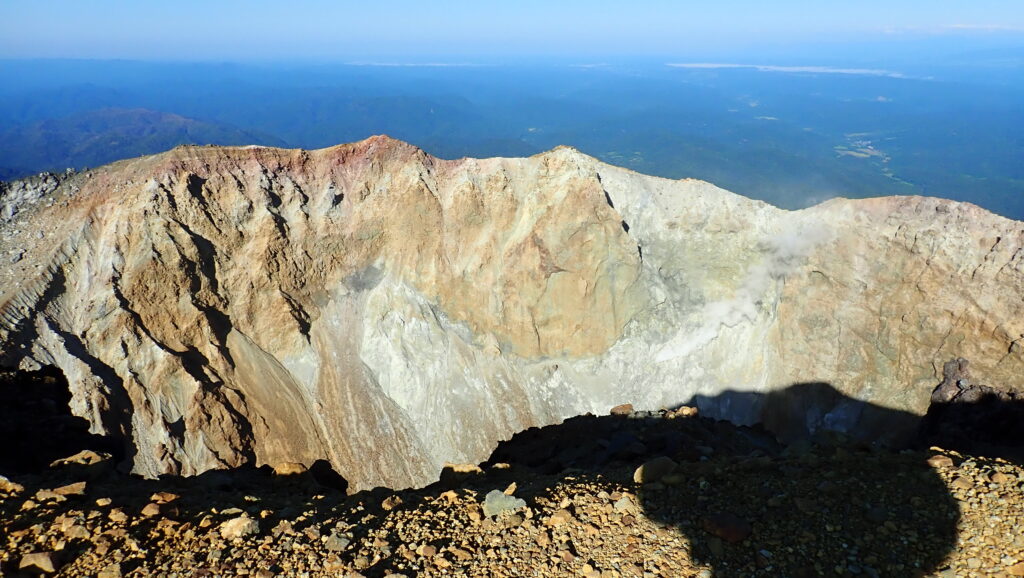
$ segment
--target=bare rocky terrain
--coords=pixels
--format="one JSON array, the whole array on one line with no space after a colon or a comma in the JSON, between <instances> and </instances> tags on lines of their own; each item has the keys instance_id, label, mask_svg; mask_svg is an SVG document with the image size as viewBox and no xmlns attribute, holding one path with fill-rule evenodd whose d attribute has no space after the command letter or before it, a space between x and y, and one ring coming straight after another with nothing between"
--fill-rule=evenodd
<instances>
[{"instance_id":1,"label":"bare rocky terrain","mask_svg":"<svg viewBox=\"0 0 1024 578\"><path fill-rule=\"evenodd\" d=\"M761 423L789 443L825 427L867 440L906 441L949 359L966 356L983 382L1013 383L1024 370L1024 226L971 205L917 196L832 201L801 211L783 211L698 181L656 179L611 166L565 147L524 159L437 159L406 143L376 136L365 141L314 151L248 147L184 147L75 174L42 176L3 185L0 195L0 360L5 367L54 368L68 378L72 413L88 422L88 432L119 441L119 464L142 476L195 475L209 470L325 460L357 489L417 487L434 482L445 463L475 463L487 458L497 442L523 430L629 402L642 411L693 404L705 415L744 424Z\"/></svg>"},{"instance_id":2,"label":"bare rocky terrain","mask_svg":"<svg viewBox=\"0 0 1024 578\"><path fill-rule=\"evenodd\" d=\"M840 435L785 447L764 431L699 417L693 407L641 413L619 407L612 415L576 417L560 425L527 431L500 445L490 460L478 466L448 466L439 482L419 490L392 491L381 488L349 495L295 464L207 473L197 477L148 480L116 472L110 459L88 450L47 469L0 482L0 573L15 576L43 573L70 576L570 576L603 577L712 576L1021 576L1024 572L1024 469L1002 458L979 458L937 448L896 452L850 443Z\"/></svg>"},{"instance_id":3,"label":"bare rocky terrain","mask_svg":"<svg viewBox=\"0 0 1024 578\"><path fill-rule=\"evenodd\" d=\"M656 179L604 164L566 147L525 159L436 159L403 142L378 137L317 151L243 147L185 147L80 173L45 175L0 185L0 387L0 474L0 572L78 576L442 576L807 576L1024 575L1020 391L985 384L1018 384L1024 369L1024 225L967 204L917 197L833 201L801 211L783 211L697 181Z\"/></svg>"},{"instance_id":4,"label":"bare rocky terrain","mask_svg":"<svg viewBox=\"0 0 1024 578\"><path fill-rule=\"evenodd\" d=\"M153 481L117 470L116 459L100 450L109 440L87 434L84 420L69 415L67 386L58 374L9 372L1 376L3 438L21 441L0 450L0 486L0 575L125 576L584 576L588 577L727 576L1024 576L1024 469L1021 464L1024 409L1015 392L972 382L967 360L950 360L913 446L900 450L855 441L841 432L825 431L787 446L761 426L748 427L703 417L691 406L643 412L622 404L603 416L583 415L556 425L526 430L499 444L487 461L477 465L447 465L437 482L420 489L354 491L322 461L310 468L298 463L207 472L195 477L163 476ZM929 445L937 440L981 454L966 453ZM821 394L821 386L799 392Z\"/></svg>"}]
</instances>

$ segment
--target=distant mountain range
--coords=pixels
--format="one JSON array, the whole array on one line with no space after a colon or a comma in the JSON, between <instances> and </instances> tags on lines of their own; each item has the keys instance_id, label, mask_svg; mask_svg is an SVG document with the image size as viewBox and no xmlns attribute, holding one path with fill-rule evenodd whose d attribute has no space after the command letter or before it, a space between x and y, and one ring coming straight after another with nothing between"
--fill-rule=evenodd
<instances>
[{"instance_id":1,"label":"distant mountain range","mask_svg":"<svg viewBox=\"0 0 1024 578\"><path fill-rule=\"evenodd\" d=\"M0 61L0 180L69 167L95 166L123 158L155 153L183 143L228 145L251 144L317 149L382 133L409 142L442 159L528 156L566 144L606 162L663 178L698 178L787 209L801 209L834 197L859 198L892 195L924 195L971 202L1009 218L1024 219L1024 140L1024 76L1013 65L930 69L883 61L761 62L757 66L707 65L668 66L663 62L584 67L566 65L520 66L413 67L336 65L251 65L101 61Z\"/></svg>"},{"instance_id":2,"label":"distant mountain range","mask_svg":"<svg viewBox=\"0 0 1024 578\"><path fill-rule=\"evenodd\" d=\"M122 159L161 152L182 144L258 145L283 146L284 142L274 137L240 129L223 123L203 121L175 114L140 108L105 108L56 119L49 119L8 128L0 133L0 180L16 178L47 170L77 169L98 166Z\"/></svg>"}]
</instances>

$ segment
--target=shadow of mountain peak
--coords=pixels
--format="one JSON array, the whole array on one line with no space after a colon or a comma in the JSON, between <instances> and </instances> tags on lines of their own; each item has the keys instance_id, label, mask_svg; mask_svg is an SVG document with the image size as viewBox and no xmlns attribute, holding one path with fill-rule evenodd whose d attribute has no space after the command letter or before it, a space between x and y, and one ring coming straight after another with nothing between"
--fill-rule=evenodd
<instances>
[{"instance_id":1,"label":"shadow of mountain peak","mask_svg":"<svg viewBox=\"0 0 1024 578\"><path fill-rule=\"evenodd\" d=\"M115 470L110 459L83 456L72 466L53 466L0 483L0 521L11 538L9 554L0 553L0 571L16 573L20 557L47 543L58 550L65 575L93 575L112 562L127 576L178 569L194 576L233 575L240 569L263 575L412 575L601 575L614 572L621 576L910 576L966 571L969 547L962 541L980 540L995 512L1015 526L1021 518L995 502L1019 490L1024 474L1010 464L925 447L891 449L846 430L850 417L878 416L882 423L912 423L916 416L848 399L826 383L807 383L764 395L728 392L701 400L710 407L755 408L792 427L792 441L784 443L763 424L744 426L710 418L692 405L652 412L617 406L612 415L573 417L557 425L526 430L498 445L486 463L449 465L438 482L425 488L396 491L382 488L346 495L343 476L322 464L243 467L187 477L169 476L147 481ZM88 540L64 535L79 525L93 534ZM235 527L252 528L251 536L230 537ZM1010 555L1024 548L1009 538Z\"/></svg>"},{"instance_id":2,"label":"shadow of mountain peak","mask_svg":"<svg viewBox=\"0 0 1024 578\"><path fill-rule=\"evenodd\" d=\"M501 462L542 475L568 476L599 483L615 482L627 488L628 504L617 500L612 507L612 523L636 523L636 517L644 516L714 576L914 576L940 570L955 545L959 508L938 471L927 462L930 452L893 451L846 428L861 418L913 428L920 417L847 398L827 383L802 383L768 394L725 392L720 398L705 397L694 400L700 406L764 412L767 424L743 426L696 415L694 411L625 412L616 407L616 415L575 417L557 425L523 431L497 447L485 467ZM784 444L766 427L782 425Z\"/></svg>"}]
</instances>

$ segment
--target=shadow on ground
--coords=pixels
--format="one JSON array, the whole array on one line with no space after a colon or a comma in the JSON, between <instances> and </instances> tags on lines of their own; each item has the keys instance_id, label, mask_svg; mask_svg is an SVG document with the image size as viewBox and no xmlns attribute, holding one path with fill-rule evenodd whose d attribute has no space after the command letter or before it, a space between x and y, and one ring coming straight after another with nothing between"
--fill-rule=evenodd
<instances>
[{"instance_id":1,"label":"shadow on ground","mask_svg":"<svg viewBox=\"0 0 1024 578\"><path fill-rule=\"evenodd\" d=\"M470 575L574 575L591 568L616 568L621 576L906 576L942 572L956 544L960 510L926 450L933 438L953 443L986 427L985 445L1009 456L1021 446L1014 427L1023 409L1015 399L974 394L962 376L953 380L957 390L925 419L849 399L825 383L799 384L765 396L731 393L693 401L705 407L754 407L783 432L784 444L760 425L748 427L700 416L689 406L650 413L618 408L613 415L576 417L557 425L527 430L502 443L481 466L446 470L440 481L424 489L395 492L383 489L346 495L346 481L322 463L299 475L277 476L267 467L208 472L197 477L144 480L116 471L113 459L80 458L56 467L40 466L56 455L98 442L97 451L109 447L108 441L81 435L81 427L64 428L69 438L45 440L47 420L21 420L24 431L7 433L28 444L3 455L25 489L13 494L0 488L0 521L15 547L0 557L0 573L14 576L20 555L43 549L53 551L66 575L96 574L93 568L115 562L123 575L217 576L244 570L258 576L341 575L354 570L369 578L396 573L431 576L449 575L460 567ZM865 422L880 430L921 431L915 439L895 435L915 449L896 451L843 428ZM512 487L528 508L494 518L478 514L488 492ZM244 543L222 537L220 527L239 516L257 521L258 530ZM55 498L50 490L84 481L88 487ZM57 402L25 401L47 407L47 415L63 413ZM563 510L571 523L554 522ZM111 524L117 510L125 520Z\"/></svg>"},{"instance_id":2,"label":"shadow on ground","mask_svg":"<svg viewBox=\"0 0 1024 578\"><path fill-rule=\"evenodd\" d=\"M5 440L0 445L0 473L22 473L42 470L54 461L76 453L87 448L110 453L119 460L125 456L122 443L89 432L89 421L72 414L69 405L71 398L66 379L55 367L32 372L5 370L0 372L0 439Z\"/></svg>"},{"instance_id":3,"label":"shadow on ground","mask_svg":"<svg viewBox=\"0 0 1024 578\"><path fill-rule=\"evenodd\" d=\"M693 557L712 567L714 576L818 576L822 575L909 576L939 571L955 545L959 506L921 452L897 453L827 427L830 413L838 423L850 408L876 422L914 427L919 417L850 400L825 383L798 384L766 396L726 392L721 400L702 398L702 406L742 403L756 405L783 427L790 444L784 445L762 427L738 427L726 422L700 418L672 417L680 412L649 412L573 418L559 425L525 431L499 446L490 461L518 464L539 472L577 471L601 476L624 468L631 473L644 515L683 534ZM645 463L644 473L632 469ZM788 414L790 422L777 421Z\"/></svg>"},{"instance_id":4,"label":"shadow on ground","mask_svg":"<svg viewBox=\"0 0 1024 578\"><path fill-rule=\"evenodd\" d=\"M991 458L1002 458L1018 464L1024 464L1024 393L993 387L975 382L970 373L968 361L960 357L944 364L943 380L932 392L928 412L919 424L918 445L933 445L973 455Z\"/></svg>"}]
</instances>

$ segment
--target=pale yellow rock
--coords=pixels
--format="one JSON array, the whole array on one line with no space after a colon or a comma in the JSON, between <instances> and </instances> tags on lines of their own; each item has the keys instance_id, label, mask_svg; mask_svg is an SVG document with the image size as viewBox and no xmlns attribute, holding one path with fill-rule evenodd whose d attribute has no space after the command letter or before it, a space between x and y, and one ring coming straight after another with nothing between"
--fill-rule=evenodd
<instances>
[{"instance_id":1,"label":"pale yellow rock","mask_svg":"<svg viewBox=\"0 0 1024 578\"><path fill-rule=\"evenodd\" d=\"M25 489L23 485L12 481L3 475L0 475L0 492L15 495L22 493Z\"/></svg>"},{"instance_id":2,"label":"pale yellow rock","mask_svg":"<svg viewBox=\"0 0 1024 578\"><path fill-rule=\"evenodd\" d=\"M991 482L998 484L1008 484L1016 482L1017 478L1002 472L994 472L990 477Z\"/></svg>"},{"instance_id":3,"label":"pale yellow rock","mask_svg":"<svg viewBox=\"0 0 1024 578\"><path fill-rule=\"evenodd\" d=\"M59 564L55 553L51 552L38 552L24 555L20 560L18 568L25 571L44 573L48 574L55 573Z\"/></svg>"},{"instance_id":4,"label":"pale yellow rock","mask_svg":"<svg viewBox=\"0 0 1024 578\"><path fill-rule=\"evenodd\" d=\"M93 465L102 462L111 458L110 454L98 453L91 450L83 450L74 455L51 462L51 467L58 467L72 465Z\"/></svg>"},{"instance_id":5,"label":"pale yellow rock","mask_svg":"<svg viewBox=\"0 0 1024 578\"><path fill-rule=\"evenodd\" d=\"M226 540L232 540L245 537L259 533L259 525L258 521L243 515L226 521L221 524L218 530L222 538Z\"/></svg>"},{"instance_id":6,"label":"pale yellow rock","mask_svg":"<svg viewBox=\"0 0 1024 578\"><path fill-rule=\"evenodd\" d=\"M76 482L74 483L59 487L54 489L53 493L63 496L77 496L85 494L87 483L85 482Z\"/></svg>"},{"instance_id":7,"label":"pale yellow rock","mask_svg":"<svg viewBox=\"0 0 1024 578\"><path fill-rule=\"evenodd\" d=\"M286 462L275 466L274 471L275 475L282 476L299 475L309 471L304 464L293 462Z\"/></svg>"},{"instance_id":8,"label":"pale yellow rock","mask_svg":"<svg viewBox=\"0 0 1024 578\"><path fill-rule=\"evenodd\" d=\"M166 504L177 500L181 496L170 492L163 491L154 493L150 496L150 500L158 504Z\"/></svg>"},{"instance_id":9,"label":"pale yellow rock","mask_svg":"<svg viewBox=\"0 0 1024 578\"><path fill-rule=\"evenodd\" d=\"M926 460L928 464L934 468L938 469L945 468L952 468L954 464L953 460L947 456L941 455L936 455L931 457Z\"/></svg>"},{"instance_id":10,"label":"pale yellow rock","mask_svg":"<svg viewBox=\"0 0 1024 578\"><path fill-rule=\"evenodd\" d=\"M674 472L677 467L677 462L666 456L660 456L644 463L635 470L633 478L635 483L642 484L660 482L666 476Z\"/></svg>"}]
</instances>

